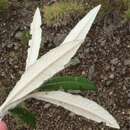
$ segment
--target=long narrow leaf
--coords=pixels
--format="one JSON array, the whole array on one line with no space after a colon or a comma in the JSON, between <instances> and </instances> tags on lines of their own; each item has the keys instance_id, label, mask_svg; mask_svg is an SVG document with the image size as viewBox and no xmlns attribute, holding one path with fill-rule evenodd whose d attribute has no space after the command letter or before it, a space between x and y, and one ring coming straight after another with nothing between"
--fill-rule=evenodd
<instances>
[{"instance_id":1,"label":"long narrow leaf","mask_svg":"<svg viewBox=\"0 0 130 130\"><path fill-rule=\"evenodd\" d=\"M39 8L38 7L34 15L33 22L31 24L31 28L30 33L32 36L32 38L29 42L29 46L30 46L28 50L28 54L26 62L26 69L30 66L35 63L38 57L39 53L40 46L41 42L41 37L42 31L40 25L41 27L41 17Z\"/></svg>"},{"instance_id":2,"label":"long narrow leaf","mask_svg":"<svg viewBox=\"0 0 130 130\"><path fill-rule=\"evenodd\" d=\"M111 127L119 129L120 128L117 122L113 116L107 111L102 107L93 101L90 100L77 95L74 95L67 93L59 91L56 91L52 92L43 92L35 93L29 96L35 98L37 98L35 99L46 101L51 103L62 107L77 114L82 116L88 119L90 119L97 122L102 122L106 123L106 125Z\"/></svg>"},{"instance_id":3,"label":"long narrow leaf","mask_svg":"<svg viewBox=\"0 0 130 130\"><path fill-rule=\"evenodd\" d=\"M46 91L53 91L62 89L62 90L66 91L77 90L81 91L88 90L96 90L96 85L92 82L88 80L84 77L80 76L57 76L53 78L52 78L43 84L39 89L39 90Z\"/></svg>"}]
</instances>

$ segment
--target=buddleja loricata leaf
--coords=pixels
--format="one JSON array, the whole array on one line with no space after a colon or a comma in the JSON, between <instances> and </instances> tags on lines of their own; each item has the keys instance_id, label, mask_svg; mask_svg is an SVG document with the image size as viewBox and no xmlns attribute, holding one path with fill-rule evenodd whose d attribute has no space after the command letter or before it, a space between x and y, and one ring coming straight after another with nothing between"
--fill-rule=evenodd
<instances>
[{"instance_id":1,"label":"buddleja loricata leaf","mask_svg":"<svg viewBox=\"0 0 130 130\"><path fill-rule=\"evenodd\" d=\"M100 123L102 122L107 124L106 125L111 127L119 129L120 128L117 122L113 116L106 110L95 102L90 100L86 98L84 98L78 95L75 95L68 93L60 91L54 91L50 92L41 92L35 93L29 96L31 97L40 100L46 101L53 104L60 106L76 114Z\"/></svg>"},{"instance_id":2,"label":"buddleja loricata leaf","mask_svg":"<svg viewBox=\"0 0 130 130\"><path fill-rule=\"evenodd\" d=\"M10 110L11 115L18 118L25 123L33 128L37 127L36 126L36 119L35 115L27 110L27 109L20 106L16 107L14 109Z\"/></svg>"},{"instance_id":3,"label":"buddleja loricata leaf","mask_svg":"<svg viewBox=\"0 0 130 130\"><path fill-rule=\"evenodd\" d=\"M66 76L60 77L62 76L59 76L55 77L49 80L43 84L40 88L40 90L44 90L49 91L59 90L61 89L65 91L74 90L82 90L80 91L87 90L96 90L96 85L92 82L88 80L84 77L80 76Z\"/></svg>"},{"instance_id":4,"label":"buddleja loricata leaf","mask_svg":"<svg viewBox=\"0 0 130 130\"><path fill-rule=\"evenodd\" d=\"M30 33L32 36L32 37L29 41L29 45L28 54L26 62L26 69L28 69L31 65L35 63L38 57L39 53L40 46L41 42L41 38L42 32L40 25L41 27L41 17L39 8L38 7L34 15L33 22L32 21L31 25L30 29L31 27Z\"/></svg>"}]
</instances>

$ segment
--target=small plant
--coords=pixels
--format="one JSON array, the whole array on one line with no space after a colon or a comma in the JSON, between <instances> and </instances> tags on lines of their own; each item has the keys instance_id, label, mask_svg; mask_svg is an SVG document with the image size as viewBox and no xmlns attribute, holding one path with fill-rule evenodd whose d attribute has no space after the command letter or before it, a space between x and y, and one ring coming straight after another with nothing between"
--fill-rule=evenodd
<instances>
[{"instance_id":1,"label":"small plant","mask_svg":"<svg viewBox=\"0 0 130 130\"><path fill-rule=\"evenodd\" d=\"M8 0L0 0L0 12L8 8Z\"/></svg>"},{"instance_id":2,"label":"small plant","mask_svg":"<svg viewBox=\"0 0 130 130\"><path fill-rule=\"evenodd\" d=\"M113 116L107 111L102 107L93 101L82 97L78 95L69 94L68 90L95 90L95 85L89 81L85 78L76 76L72 77L68 76L64 77L55 77L51 79L54 75L65 68L65 66L71 59L75 54L83 42L91 27L98 12L100 8L100 5L93 9L75 26L65 39L62 44L55 48L50 51L37 60L39 53L40 46L41 42L42 31L40 27L41 25L41 18L39 9L37 9L32 22L31 27L31 33L32 37L29 43L30 48L28 50L28 54L26 64L26 69L24 73L13 89L8 96L5 102L1 105L0 110L0 120L2 120L5 115L9 113L16 116L20 117L23 121L29 124L33 127L35 127L35 116L28 112L28 110L22 107L17 107L17 105L27 99L32 98L45 101L60 106L77 114L86 118L93 120L97 122L105 122L107 126L119 129L119 125ZM2 127L6 124L0 121L0 129L3 130ZM40 86L39 92L31 92L39 88ZM60 90L61 88L68 92L64 92Z\"/></svg>"},{"instance_id":3,"label":"small plant","mask_svg":"<svg viewBox=\"0 0 130 130\"><path fill-rule=\"evenodd\" d=\"M21 40L23 44L27 44L29 39L31 39L31 36L29 32L28 31L24 31L22 34Z\"/></svg>"},{"instance_id":4,"label":"small plant","mask_svg":"<svg viewBox=\"0 0 130 130\"><path fill-rule=\"evenodd\" d=\"M129 21L130 19L130 0L123 0L124 4L125 8L126 6L126 11L124 13L124 18L127 20L125 21Z\"/></svg>"},{"instance_id":5,"label":"small plant","mask_svg":"<svg viewBox=\"0 0 130 130\"><path fill-rule=\"evenodd\" d=\"M45 6L43 10L44 14L44 22L49 26L54 26L65 25L69 23L73 20L73 18L80 15L85 14L86 10L86 7L88 7L88 5L85 6L83 3L74 1L61 1L57 2L49 6Z\"/></svg>"}]
</instances>

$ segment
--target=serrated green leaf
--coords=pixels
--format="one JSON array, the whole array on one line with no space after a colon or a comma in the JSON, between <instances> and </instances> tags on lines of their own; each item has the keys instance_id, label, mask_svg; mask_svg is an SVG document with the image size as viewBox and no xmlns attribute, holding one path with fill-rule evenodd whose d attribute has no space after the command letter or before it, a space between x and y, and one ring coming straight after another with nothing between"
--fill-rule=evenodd
<instances>
[{"instance_id":1,"label":"serrated green leaf","mask_svg":"<svg viewBox=\"0 0 130 130\"><path fill-rule=\"evenodd\" d=\"M49 80L43 84L40 88L40 90L48 91L52 91L62 89L65 91L74 90L81 90L79 91L88 90L96 90L96 86L95 84L84 77L78 76L65 76L61 77L57 76L58 77L55 77Z\"/></svg>"},{"instance_id":2,"label":"serrated green leaf","mask_svg":"<svg viewBox=\"0 0 130 130\"><path fill-rule=\"evenodd\" d=\"M16 107L14 109L10 110L11 115L18 118L25 123L33 128L37 127L36 126L36 120L35 115L27 110L27 109L20 106Z\"/></svg>"}]
</instances>

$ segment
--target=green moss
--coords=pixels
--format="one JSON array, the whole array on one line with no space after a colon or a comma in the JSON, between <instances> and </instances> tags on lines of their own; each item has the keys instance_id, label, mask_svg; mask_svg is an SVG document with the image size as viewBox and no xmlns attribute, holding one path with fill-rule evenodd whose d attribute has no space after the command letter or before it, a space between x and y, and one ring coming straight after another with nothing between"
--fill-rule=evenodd
<instances>
[{"instance_id":1,"label":"green moss","mask_svg":"<svg viewBox=\"0 0 130 130\"><path fill-rule=\"evenodd\" d=\"M23 44L28 44L28 42L31 38L31 36L29 32L28 31L24 31L22 34L22 36L21 40Z\"/></svg>"},{"instance_id":2,"label":"green moss","mask_svg":"<svg viewBox=\"0 0 130 130\"><path fill-rule=\"evenodd\" d=\"M6 10L8 7L8 0L0 0L0 11Z\"/></svg>"},{"instance_id":3,"label":"green moss","mask_svg":"<svg viewBox=\"0 0 130 130\"><path fill-rule=\"evenodd\" d=\"M129 20L130 20L130 9L128 9L125 13L126 19Z\"/></svg>"},{"instance_id":4,"label":"green moss","mask_svg":"<svg viewBox=\"0 0 130 130\"><path fill-rule=\"evenodd\" d=\"M72 1L59 1L61 2L56 2L56 3L49 6L45 6L43 10L44 14L44 21L48 26L52 26L65 25L71 21L72 17L80 14L80 15L85 13L85 9L86 10L84 5L80 2Z\"/></svg>"},{"instance_id":5,"label":"green moss","mask_svg":"<svg viewBox=\"0 0 130 130\"><path fill-rule=\"evenodd\" d=\"M129 21L130 19L130 0L123 0L126 8L126 10L124 14L124 17L126 21Z\"/></svg>"}]
</instances>

